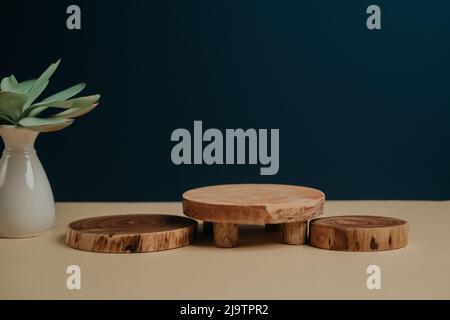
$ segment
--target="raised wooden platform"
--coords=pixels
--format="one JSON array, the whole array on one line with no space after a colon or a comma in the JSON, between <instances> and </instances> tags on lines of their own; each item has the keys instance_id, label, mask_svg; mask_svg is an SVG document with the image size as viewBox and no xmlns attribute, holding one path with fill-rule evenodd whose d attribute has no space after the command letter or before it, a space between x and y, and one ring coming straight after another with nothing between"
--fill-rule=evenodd
<instances>
[{"instance_id":1,"label":"raised wooden platform","mask_svg":"<svg viewBox=\"0 0 450 320\"><path fill-rule=\"evenodd\" d=\"M300 186L269 184L233 184L229 185L208 186L187 191L183 195L183 210L184 214L195 219L204 220L204 230L211 230L210 223L213 224L214 241L217 247L228 248L238 246L238 224L266 224L269 231L279 228L273 225L282 224L283 240L285 244L303 244L306 240L308 220L323 213L323 209L325 197L321 191L314 189Z\"/></svg>"}]
</instances>

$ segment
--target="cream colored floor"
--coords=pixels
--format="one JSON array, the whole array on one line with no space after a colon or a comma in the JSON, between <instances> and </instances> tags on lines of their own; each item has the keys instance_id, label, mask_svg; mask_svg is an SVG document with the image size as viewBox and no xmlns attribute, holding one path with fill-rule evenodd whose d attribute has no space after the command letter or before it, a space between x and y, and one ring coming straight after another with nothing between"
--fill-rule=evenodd
<instances>
[{"instance_id":1,"label":"cream colored floor","mask_svg":"<svg viewBox=\"0 0 450 320\"><path fill-rule=\"evenodd\" d=\"M181 203L58 203L57 208L57 217L55 226L49 234L39 238L15 240L9 239L0 239L0 299L251 299L450 299L450 201L439 202L395 201L326 201L326 215L359 214L385 215L409 220L410 226L410 243L408 247L395 251L372 253L355 253L326 251L306 246L290 246L279 243L279 234L268 234L259 226L242 228L240 247L232 249L216 249L209 240L201 237L196 245L168 251L142 254L101 254L78 251L66 247L64 243L65 226L71 221L86 217L108 214L141 213L160 213L181 214ZM67 290L66 285L66 267L73 264L81 266L81 290ZM368 290L366 286L366 267L373 264L381 266L381 290Z\"/></svg>"}]
</instances>

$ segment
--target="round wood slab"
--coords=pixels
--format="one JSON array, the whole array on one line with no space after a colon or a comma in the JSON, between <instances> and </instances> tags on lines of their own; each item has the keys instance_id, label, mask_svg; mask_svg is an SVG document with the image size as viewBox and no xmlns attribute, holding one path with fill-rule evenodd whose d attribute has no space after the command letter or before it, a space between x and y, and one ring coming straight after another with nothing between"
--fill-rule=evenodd
<instances>
[{"instance_id":1,"label":"round wood slab","mask_svg":"<svg viewBox=\"0 0 450 320\"><path fill-rule=\"evenodd\" d=\"M236 184L212 186L199 188L188 191L183 194L183 208L184 214L193 218L204 221L204 231L211 230L211 223L213 223L213 233L216 246L224 248L236 247L238 243L238 224L266 224L266 230L279 230L278 224L283 224L283 242L287 244L302 244L306 242L307 226L307 221L316 216L322 214L325 197L321 191L315 189L298 186L269 184Z\"/></svg>"},{"instance_id":2,"label":"round wood slab","mask_svg":"<svg viewBox=\"0 0 450 320\"><path fill-rule=\"evenodd\" d=\"M184 214L195 219L213 222L219 222L241 224L274 224L306 221L318 215L322 214L325 197L321 191L314 189L300 186L269 184L235 184L204 187L187 191L183 195L183 208Z\"/></svg>"},{"instance_id":3,"label":"round wood slab","mask_svg":"<svg viewBox=\"0 0 450 320\"><path fill-rule=\"evenodd\" d=\"M197 222L191 219L178 216L150 214L132 214L130 215L124 215L106 216L83 219L70 223L67 229L66 238L66 244L70 247L81 250L97 252L112 253L132 253L157 251L171 249L185 246L193 243L196 234L197 226Z\"/></svg>"},{"instance_id":4,"label":"round wood slab","mask_svg":"<svg viewBox=\"0 0 450 320\"><path fill-rule=\"evenodd\" d=\"M408 241L408 225L406 221L394 218L374 216L337 216L318 219L311 221L310 226L310 244L315 247L332 250L345 251L358 251L363 252L391 250L401 248L406 246Z\"/></svg>"}]
</instances>

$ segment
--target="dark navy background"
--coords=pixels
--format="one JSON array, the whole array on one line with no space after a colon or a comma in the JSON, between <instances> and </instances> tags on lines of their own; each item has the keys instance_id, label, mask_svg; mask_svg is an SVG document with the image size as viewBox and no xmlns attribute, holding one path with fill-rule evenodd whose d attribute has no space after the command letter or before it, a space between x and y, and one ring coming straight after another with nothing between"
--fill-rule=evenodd
<instances>
[{"instance_id":1,"label":"dark navy background","mask_svg":"<svg viewBox=\"0 0 450 320\"><path fill-rule=\"evenodd\" d=\"M14 73L20 81L37 76L52 62L61 57L62 63L47 91L47 95L84 80L88 85L85 94L102 93L101 106L61 132L40 135L36 148L51 182L56 201L140 201L179 200L184 190L201 185L246 182L269 182L307 185L322 189L329 199L450 199L450 1L316 1L135 1L15 1L2 2L0 13L0 76ZM194 120L202 120L204 128L280 128L280 170L277 176L259 176L259 166L174 166L170 159L170 135L174 129L182 127L192 130ZM369 31L366 27L366 7L376 3L382 8L382 31ZM79 4L82 10L82 31L70 31L65 28L68 4Z\"/></svg>"}]
</instances>

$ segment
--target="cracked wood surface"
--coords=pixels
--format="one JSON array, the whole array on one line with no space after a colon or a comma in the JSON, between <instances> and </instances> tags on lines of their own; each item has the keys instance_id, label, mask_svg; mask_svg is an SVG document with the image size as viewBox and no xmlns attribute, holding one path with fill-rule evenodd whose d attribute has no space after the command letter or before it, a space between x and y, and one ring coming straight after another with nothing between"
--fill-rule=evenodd
<instances>
[{"instance_id":1,"label":"cracked wood surface","mask_svg":"<svg viewBox=\"0 0 450 320\"><path fill-rule=\"evenodd\" d=\"M373 216L336 216L326 218L316 219L310 222L310 244L315 247L332 250L343 251L359 251L363 252L393 250L401 248L406 246L408 242L408 223L403 220L389 217Z\"/></svg>"},{"instance_id":2,"label":"cracked wood surface","mask_svg":"<svg viewBox=\"0 0 450 320\"><path fill-rule=\"evenodd\" d=\"M215 222L242 224L271 224L301 222L308 220L323 213L323 209L325 198L324 194L319 190L299 186L271 184L232 184L203 187L187 191L183 195L183 210L185 215L200 220Z\"/></svg>"},{"instance_id":3,"label":"cracked wood surface","mask_svg":"<svg viewBox=\"0 0 450 320\"><path fill-rule=\"evenodd\" d=\"M66 235L66 244L70 247L81 250L88 251L110 253L134 253L158 251L182 247L190 244L194 241L197 228L197 222L191 219L177 216L153 214L133 214L131 215L103 216L84 219L73 222L68 225Z\"/></svg>"}]
</instances>

